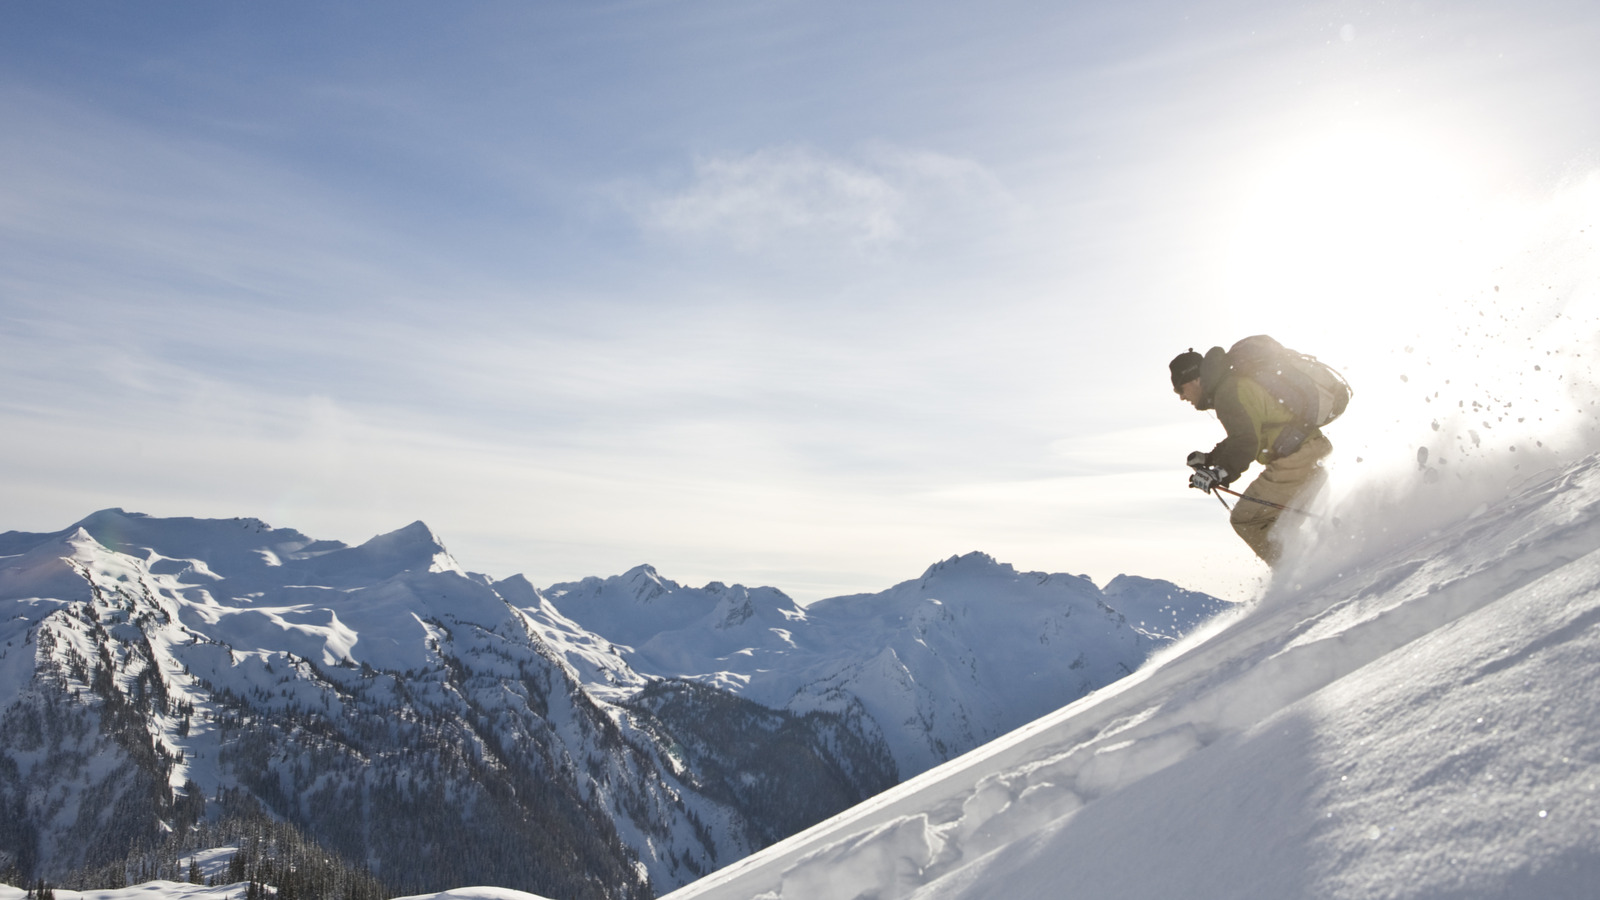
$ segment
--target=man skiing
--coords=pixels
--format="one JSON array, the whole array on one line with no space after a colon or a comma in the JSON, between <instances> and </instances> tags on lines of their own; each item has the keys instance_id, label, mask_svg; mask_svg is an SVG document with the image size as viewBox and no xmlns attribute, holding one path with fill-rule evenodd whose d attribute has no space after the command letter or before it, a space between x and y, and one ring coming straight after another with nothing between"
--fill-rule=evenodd
<instances>
[{"instance_id":1,"label":"man skiing","mask_svg":"<svg viewBox=\"0 0 1600 900\"><path fill-rule=\"evenodd\" d=\"M1271 533L1284 507L1298 506L1315 495L1327 478L1321 464L1333 448L1318 426L1340 413L1349 398L1348 386L1333 372L1344 393L1331 414L1308 413L1305 406L1316 406L1315 390L1307 391L1308 378L1294 369L1308 365L1332 372L1311 358L1288 351L1269 338L1260 337L1243 340L1230 351L1215 346L1203 356L1192 349L1175 357L1169 365L1173 388L1180 398L1202 411L1214 409L1227 434L1210 452L1194 451L1186 462L1194 470L1189 485L1206 492L1233 484L1253 461L1263 464L1265 470L1247 487L1229 515L1234 530L1269 567L1277 563L1283 550ZM1268 345L1268 353L1281 353L1290 364L1275 360L1272 365L1245 365L1251 350ZM1294 395L1297 391L1311 395L1307 402Z\"/></svg>"}]
</instances>

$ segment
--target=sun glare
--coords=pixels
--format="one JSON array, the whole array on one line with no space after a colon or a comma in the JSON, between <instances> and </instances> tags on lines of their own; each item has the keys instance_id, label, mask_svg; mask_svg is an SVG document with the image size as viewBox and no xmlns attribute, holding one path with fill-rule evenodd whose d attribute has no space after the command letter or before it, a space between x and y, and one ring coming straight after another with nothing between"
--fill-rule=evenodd
<instances>
[{"instance_id":1,"label":"sun glare","mask_svg":"<svg viewBox=\"0 0 1600 900\"><path fill-rule=\"evenodd\" d=\"M1343 370L1357 390L1357 400L1330 435L1348 460L1440 477L1467 464L1515 473L1542 453L1585 452L1597 440L1592 413L1600 401L1600 375L1590 367L1600 326L1600 259L1596 253L1596 227L1600 225L1600 173L1569 179L1535 195L1487 191L1469 153L1397 134L1345 132L1289 145L1263 159L1238 195L1237 222L1225 251L1230 334L1268 333L1301 351L1314 354Z\"/></svg>"},{"instance_id":2,"label":"sun glare","mask_svg":"<svg viewBox=\"0 0 1600 900\"><path fill-rule=\"evenodd\" d=\"M1406 132L1369 129L1329 132L1269 148L1250 162L1236 195L1235 220L1220 254L1231 315L1229 325L1242 334L1266 332L1292 346L1335 363L1359 386L1393 378L1408 337L1426 327L1445 299L1458 295L1486 239L1481 198L1461 154Z\"/></svg>"},{"instance_id":3,"label":"sun glare","mask_svg":"<svg viewBox=\"0 0 1600 900\"><path fill-rule=\"evenodd\" d=\"M1342 337L1361 333L1360 323L1396 325L1427 305L1425 294L1437 293L1439 271L1470 257L1477 203L1457 157L1416 139L1371 132L1348 132L1318 137L1289 146L1265 158L1240 200L1238 221L1228 253L1231 296L1244 308L1283 316L1289 309L1303 310L1304 320L1291 330Z\"/></svg>"},{"instance_id":4,"label":"sun glare","mask_svg":"<svg viewBox=\"0 0 1600 900\"><path fill-rule=\"evenodd\" d=\"M1356 387L1357 400L1333 432L1338 455L1411 470L1499 454L1526 463L1529 449L1586 445L1575 424L1598 398L1581 398L1600 378L1588 368L1596 325L1596 226L1600 224L1600 176L1572 179L1534 195L1487 189L1491 178L1466 141L1433 141L1399 129L1332 132L1271 148L1247 163L1236 191L1232 227L1219 234L1219 276L1227 296L1215 324L1221 338L1266 333L1339 367Z\"/></svg>"}]
</instances>

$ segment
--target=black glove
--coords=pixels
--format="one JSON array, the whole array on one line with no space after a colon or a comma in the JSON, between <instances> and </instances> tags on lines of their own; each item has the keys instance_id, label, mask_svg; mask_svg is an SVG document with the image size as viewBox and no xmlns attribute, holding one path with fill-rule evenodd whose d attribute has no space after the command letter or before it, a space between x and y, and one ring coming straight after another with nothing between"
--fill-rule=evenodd
<instances>
[{"instance_id":1,"label":"black glove","mask_svg":"<svg viewBox=\"0 0 1600 900\"><path fill-rule=\"evenodd\" d=\"M1188 457L1186 463L1189 467L1196 468L1204 466L1208 464L1208 454L1202 451L1192 451Z\"/></svg>"},{"instance_id":2,"label":"black glove","mask_svg":"<svg viewBox=\"0 0 1600 900\"><path fill-rule=\"evenodd\" d=\"M1226 484L1227 474L1224 470L1218 467L1195 466L1189 482L1191 488L1199 489L1209 494L1213 487Z\"/></svg>"}]
</instances>

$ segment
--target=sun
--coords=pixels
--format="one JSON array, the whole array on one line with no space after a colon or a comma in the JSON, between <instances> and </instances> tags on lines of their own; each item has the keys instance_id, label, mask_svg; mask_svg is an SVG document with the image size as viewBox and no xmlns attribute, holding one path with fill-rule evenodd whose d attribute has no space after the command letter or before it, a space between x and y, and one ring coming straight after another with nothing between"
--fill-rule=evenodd
<instances>
[{"instance_id":1,"label":"sun","mask_svg":"<svg viewBox=\"0 0 1600 900\"><path fill-rule=\"evenodd\" d=\"M1230 328L1243 334L1268 333L1290 346L1336 364L1356 385L1384 392L1401 384L1414 360L1406 354L1418 335L1437 329L1441 309L1470 290L1472 278L1481 278L1481 260L1495 233L1470 155L1454 143L1405 129L1372 127L1311 134L1267 149L1245 164L1219 253ZM1374 394L1369 390L1359 405L1371 412Z\"/></svg>"},{"instance_id":2,"label":"sun","mask_svg":"<svg viewBox=\"0 0 1600 900\"><path fill-rule=\"evenodd\" d=\"M1229 290L1241 305L1280 314L1283 307L1300 307L1309 330L1321 332L1344 321L1392 321L1416 306L1415 297L1437 286L1440 268L1469 254L1478 200L1458 155L1410 135L1372 131L1344 131L1307 138L1267 154L1239 196L1227 254Z\"/></svg>"}]
</instances>

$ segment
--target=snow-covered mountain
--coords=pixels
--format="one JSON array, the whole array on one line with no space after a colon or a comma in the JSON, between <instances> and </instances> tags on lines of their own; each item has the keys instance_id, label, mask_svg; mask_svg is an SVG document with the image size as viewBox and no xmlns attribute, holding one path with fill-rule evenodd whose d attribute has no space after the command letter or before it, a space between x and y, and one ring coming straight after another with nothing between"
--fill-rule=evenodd
<instances>
[{"instance_id":1,"label":"snow-covered mountain","mask_svg":"<svg viewBox=\"0 0 1600 900\"><path fill-rule=\"evenodd\" d=\"M425 526L413 525L356 547L320 542L254 521L158 520L106 510L55 536L6 535L0 542L9 556L0 575L0 684L6 693L0 801L16 812L5 850L42 874L104 862L197 819L209 804L258 806L308 827L322 843L352 860L369 862L400 884L428 884L437 871L481 866L499 878L562 895L647 896L647 875L623 842L649 843L663 879L678 865L702 865L714 840L737 847L737 837L721 810L676 787L646 743L626 741L617 718L597 708L559 662L544 655L528 620L477 578L460 571ZM492 865L471 858L491 847Z\"/></svg>"},{"instance_id":2,"label":"snow-covered mountain","mask_svg":"<svg viewBox=\"0 0 1600 900\"><path fill-rule=\"evenodd\" d=\"M539 590L520 575L500 581L464 571L422 522L353 547L248 520L161 519L106 509L56 534L0 534L0 872L49 875L110 862L204 816L260 809L302 827L326 847L402 886L425 890L484 881L561 897L642 897L701 876L1118 678L1223 604L1165 583L1121 578L1103 592L1081 577L1018 572L979 553L951 559L884 593L831 599L802 609L775 588L681 587L648 568Z\"/></svg>"},{"instance_id":3,"label":"snow-covered mountain","mask_svg":"<svg viewBox=\"0 0 1600 900\"><path fill-rule=\"evenodd\" d=\"M531 599L530 614L546 624L547 633L579 637L558 643L571 663L599 684L628 684L627 677L677 677L709 683L772 708L803 712L825 710L858 718L862 713L881 730L901 775L916 774L1131 672L1150 653L1226 607L1222 601L1160 581L1120 576L1102 591L1084 577L1019 572L979 552L933 564L921 577L880 593L830 598L802 608L776 589L712 584L698 590L678 585L645 566L613 578L555 585ZM615 642L598 654L588 634L600 634Z\"/></svg>"},{"instance_id":4,"label":"snow-covered mountain","mask_svg":"<svg viewBox=\"0 0 1600 900\"><path fill-rule=\"evenodd\" d=\"M1130 677L670 895L670 900L852 900L970 900L1005 897L1272 900L1283 898L1590 898L1600 895L1600 736L1600 457L1515 487L1486 477L1424 478L1402 489L1379 485L1345 499L1337 527L1324 519L1303 529L1299 566L1284 570L1260 600L1214 621Z\"/></svg>"}]
</instances>

